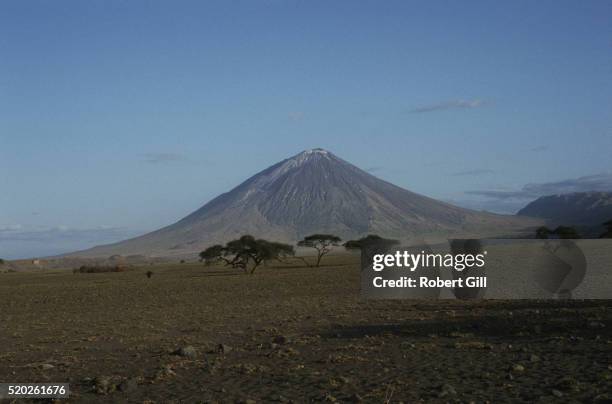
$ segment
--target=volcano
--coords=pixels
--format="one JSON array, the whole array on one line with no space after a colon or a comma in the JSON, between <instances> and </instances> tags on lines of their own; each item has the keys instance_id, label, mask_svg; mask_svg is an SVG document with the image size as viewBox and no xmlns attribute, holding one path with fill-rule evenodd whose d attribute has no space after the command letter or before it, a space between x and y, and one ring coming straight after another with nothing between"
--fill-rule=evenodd
<instances>
[{"instance_id":1,"label":"volcano","mask_svg":"<svg viewBox=\"0 0 612 404\"><path fill-rule=\"evenodd\" d=\"M135 254L154 256L168 256L194 254L214 243L222 243L246 234L277 241L294 242L311 233L332 233L345 239L358 237L370 233L406 240L416 237L420 238L475 237L516 234L537 224L533 219L472 211L429 198L393 185L366 172L323 149L310 149L284 160L258 173L228 192L220 195L186 217L171 225L135 238L71 254L79 256L101 256Z\"/></svg>"}]
</instances>

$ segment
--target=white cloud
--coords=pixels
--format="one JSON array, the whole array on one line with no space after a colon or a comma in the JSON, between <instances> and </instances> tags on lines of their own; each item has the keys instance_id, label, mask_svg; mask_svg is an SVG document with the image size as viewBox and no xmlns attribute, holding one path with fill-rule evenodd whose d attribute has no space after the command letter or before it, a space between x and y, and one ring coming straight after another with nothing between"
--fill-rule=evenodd
<instances>
[{"instance_id":1,"label":"white cloud","mask_svg":"<svg viewBox=\"0 0 612 404\"><path fill-rule=\"evenodd\" d=\"M187 158L184 154L176 153L147 153L143 155L144 162L152 164L160 164L178 162L187 160Z\"/></svg>"},{"instance_id":2,"label":"white cloud","mask_svg":"<svg viewBox=\"0 0 612 404\"><path fill-rule=\"evenodd\" d=\"M469 100L461 100L453 100L441 102L434 104L419 106L414 108L409 111L411 113L422 113L458 109L471 109L481 107L488 104L484 101L479 99Z\"/></svg>"},{"instance_id":3,"label":"white cloud","mask_svg":"<svg viewBox=\"0 0 612 404\"><path fill-rule=\"evenodd\" d=\"M547 183L537 183L527 184L519 190L499 191L501 190L477 190L465 192L468 194L501 200L515 199L524 200L535 199L539 197L549 195L596 191L612 192L612 174L606 174L604 173Z\"/></svg>"}]
</instances>

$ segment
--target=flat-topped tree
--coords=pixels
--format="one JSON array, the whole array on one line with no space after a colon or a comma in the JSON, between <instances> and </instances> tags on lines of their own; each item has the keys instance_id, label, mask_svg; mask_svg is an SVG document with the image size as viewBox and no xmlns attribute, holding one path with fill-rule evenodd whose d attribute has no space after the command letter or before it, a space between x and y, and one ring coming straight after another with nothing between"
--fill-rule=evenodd
<instances>
[{"instance_id":1,"label":"flat-topped tree","mask_svg":"<svg viewBox=\"0 0 612 404\"><path fill-rule=\"evenodd\" d=\"M361 254L362 271L367 268L367 263L371 263L374 255L377 254L385 253L395 245L399 244L399 240L386 239L374 234L373 234L360 238L361 239L347 241L343 246L348 250L359 250Z\"/></svg>"},{"instance_id":2,"label":"flat-topped tree","mask_svg":"<svg viewBox=\"0 0 612 404\"><path fill-rule=\"evenodd\" d=\"M303 240L299 241L297 245L301 247L307 247L314 248L317 252L316 267L319 267L323 256L327 254L331 251L333 246L338 246L341 240L341 238L337 236L329 234L314 234L304 238Z\"/></svg>"},{"instance_id":3,"label":"flat-topped tree","mask_svg":"<svg viewBox=\"0 0 612 404\"><path fill-rule=\"evenodd\" d=\"M345 242L344 247L348 250L362 250L370 248L379 249L386 249L398 244L399 244L399 240L390 239L386 239L374 234L356 240L352 240Z\"/></svg>"},{"instance_id":4,"label":"flat-topped tree","mask_svg":"<svg viewBox=\"0 0 612 404\"><path fill-rule=\"evenodd\" d=\"M543 226L536 228L536 233L535 238L538 239L548 239L550 235L550 234L554 233L547 227Z\"/></svg>"},{"instance_id":5,"label":"flat-topped tree","mask_svg":"<svg viewBox=\"0 0 612 404\"><path fill-rule=\"evenodd\" d=\"M218 244L207 248L207 249L199 253L200 261L204 262L204 264L208 266L221 261L224 254L224 246Z\"/></svg>"},{"instance_id":6,"label":"flat-topped tree","mask_svg":"<svg viewBox=\"0 0 612 404\"><path fill-rule=\"evenodd\" d=\"M280 260L288 256L294 256L294 247L290 245L261 239L256 239L252 236L248 235L244 235L238 239L230 241L224 245L213 245L200 253L200 259L207 265L218 262L223 262L230 267L243 269L246 273L253 274L258 266L259 266L267 260Z\"/></svg>"}]
</instances>

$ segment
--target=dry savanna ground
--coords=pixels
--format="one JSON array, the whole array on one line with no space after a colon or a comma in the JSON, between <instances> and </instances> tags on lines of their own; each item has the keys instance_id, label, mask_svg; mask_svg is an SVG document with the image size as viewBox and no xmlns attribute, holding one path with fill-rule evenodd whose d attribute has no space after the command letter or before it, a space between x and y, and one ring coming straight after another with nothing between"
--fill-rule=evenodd
<instances>
[{"instance_id":1,"label":"dry savanna ground","mask_svg":"<svg viewBox=\"0 0 612 404\"><path fill-rule=\"evenodd\" d=\"M447 301L364 301L359 298L358 256L329 257L321 268L277 264L247 275L228 269L192 263L146 266L119 273L79 274L59 270L0 274L0 382L70 382L72 394L68 402L146 403L193 402L247 403L262 402L359 402L375 403L422 402L608 402L612 396L612 303L608 301L489 301L475 302Z\"/></svg>"}]
</instances>

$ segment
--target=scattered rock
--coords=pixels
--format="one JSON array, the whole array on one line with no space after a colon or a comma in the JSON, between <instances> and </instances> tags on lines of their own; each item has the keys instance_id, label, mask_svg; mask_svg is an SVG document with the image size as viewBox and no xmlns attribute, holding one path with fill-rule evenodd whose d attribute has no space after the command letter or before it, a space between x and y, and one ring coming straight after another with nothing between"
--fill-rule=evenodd
<instances>
[{"instance_id":1,"label":"scattered rock","mask_svg":"<svg viewBox=\"0 0 612 404\"><path fill-rule=\"evenodd\" d=\"M463 342L458 342L453 345L457 349L492 349L492 346L483 342L479 341L467 341Z\"/></svg>"},{"instance_id":2,"label":"scattered rock","mask_svg":"<svg viewBox=\"0 0 612 404\"><path fill-rule=\"evenodd\" d=\"M550 392L556 397L559 398L563 397L564 394L561 391L554 389Z\"/></svg>"},{"instance_id":3,"label":"scattered rock","mask_svg":"<svg viewBox=\"0 0 612 404\"><path fill-rule=\"evenodd\" d=\"M197 356L197 350L192 346L187 346L177 349L174 353L174 354L190 359L195 359Z\"/></svg>"},{"instance_id":4,"label":"scattered rock","mask_svg":"<svg viewBox=\"0 0 612 404\"><path fill-rule=\"evenodd\" d=\"M511 369L512 371L517 372L523 372L525 371L525 367L523 365L519 364L514 364Z\"/></svg>"},{"instance_id":5,"label":"scattered rock","mask_svg":"<svg viewBox=\"0 0 612 404\"><path fill-rule=\"evenodd\" d=\"M216 348L217 353L225 354L231 351L232 351L233 348L225 344L218 344L217 349Z\"/></svg>"},{"instance_id":6,"label":"scattered rock","mask_svg":"<svg viewBox=\"0 0 612 404\"><path fill-rule=\"evenodd\" d=\"M112 392L116 390L116 385L112 383L110 377L100 376L94 379L94 391L98 394L104 395Z\"/></svg>"},{"instance_id":7,"label":"scattered rock","mask_svg":"<svg viewBox=\"0 0 612 404\"><path fill-rule=\"evenodd\" d=\"M138 383L137 379L133 378L129 378L120 383L118 387L120 391L125 392L131 392L137 389L138 387Z\"/></svg>"},{"instance_id":8,"label":"scattered rock","mask_svg":"<svg viewBox=\"0 0 612 404\"><path fill-rule=\"evenodd\" d=\"M593 403L596 404L605 404L603 403L610 404L608 403L612 402L612 396L609 395L604 393L596 396L593 399Z\"/></svg>"},{"instance_id":9,"label":"scattered rock","mask_svg":"<svg viewBox=\"0 0 612 404\"><path fill-rule=\"evenodd\" d=\"M40 369L44 371L50 370L55 368L55 366L51 364L45 363L44 363L40 365Z\"/></svg>"},{"instance_id":10,"label":"scattered rock","mask_svg":"<svg viewBox=\"0 0 612 404\"><path fill-rule=\"evenodd\" d=\"M574 378L570 376L565 376L560 379L555 385L556 388L562 391L578 391L579 389L579 382Z\"/></svg>"},{"instance_id":11,"label":"scattered rock","mask_svg":"<svg viewBox=\"0 0 612 404\"><path fill-rule=\"evenodd\" d=\"M454 332L452 332L448 335L453 338L469 338L474 337L474 334L472 333Z\"/></svg>"},{"instance_id":12,"label":"scattered rock","mask_svg":"<svg viewBox=\"0 0 612 404\"><path fill-rule=\"evenodd\" d=\"M529 359L531 363L532 362L535 363L535 362L539 362L540 361L540 357L538 355L532 354Z\"/></svg>"},{"instance_id":13,"label":"scattered rock","mask_svg":"<svg viewBox=\"0 0 612 404\"><path fill-rule=\"evenodd\" d=\"M453 396L457 394L457 393L453 386L449 384L445 384L441 386L440 391L438 395L440 398L449 396Z\"/></svg>"},{"instance_id":14,"label":"scattered rock","mask_svg":"<svg viewBox=\"0 0 612 404\"><path fill-rule=\"evenodd\" d=\"M350 382L351 382L349 378L344 376L339 376L338 379L341 383L346 384L350 384Z\"/></svg>"},{"instance_id":15,"label":"scattered rock","mask_svg":"<svg viewBox=\"0 0 612 404\"><path fill-rule=\"evenodd\" d=\"M355 393L354 394L349 397L348 397L347 401L350 402L354 403L358 403L363 401L363 399L359 394Z\"/></svg>"},{"instance_id":16,"label":"scattered rock","mask_svg":"<svg viewBox=\"0 0 612 404\"><path fill-rule=\"evenodd\" d=\"M287 337L282 335L278 335L273 339L273 343L275 343L281 345L288 343L288 339Z\"/></svg>"},{"instance_id":17,"label":"scattered rock","mask_svg":"<svg viewBox=\"0 0 612 404\"><path fill-rule=\"evenodd\" d=\"M171 377L176 375L176 374L170 365L165 365L157 371L155 376L155 380L160 380Z\"/></svg>"}]
</instances>

